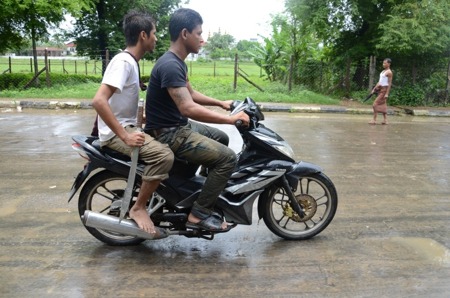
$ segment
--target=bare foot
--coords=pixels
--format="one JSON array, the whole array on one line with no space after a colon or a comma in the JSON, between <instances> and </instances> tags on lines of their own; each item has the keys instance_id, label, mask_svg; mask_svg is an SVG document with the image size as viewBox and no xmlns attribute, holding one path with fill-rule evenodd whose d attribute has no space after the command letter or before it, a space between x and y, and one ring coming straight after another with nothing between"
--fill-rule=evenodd
<instances>
[{"instance_id":1,"label":"bare foot","mask_svg":"<svg viewBox=\"0 0 450 298\"><path fill-rule=\"evenodd\" d=\"M190 213L188 217L188 222L196 224L200 222L201 220ZM224 230L226 230L228 227L229 226L227 222L223 221L225 222L222 222L221 228Z\"/></svg>"},{"instance_id":2,"label":"bare foot","mask_svg":"<svg viewBox=\"0 0 450 298\"><path fill-rule=\"evenodd\" d=\"M375 125L376 123L376 122L372 120L372 121L369 122L370 125Z\"/></svg>"},{"instance_id":3,"label":"bare foot","mask_svg":"<svg viewBox=\"0 0 450 298\"><path fill-rule=\"evenodd\" d=\"M132 218L141 229L148 233L152 234L156 234L156 230L154 225L149 216L146 209L138 209L133 207L129 212L130 218Z\"/></svg>"},{"instance_id":4,"label":"bare foot","mask_svg":"<svg viewBox=\"0 0 450 298\"><path fill-rule=\"evenodd\" d=\"M389 124L388 123L387 121L384 121L380 124L385 125Z\"/></svg>"}]
</instances>

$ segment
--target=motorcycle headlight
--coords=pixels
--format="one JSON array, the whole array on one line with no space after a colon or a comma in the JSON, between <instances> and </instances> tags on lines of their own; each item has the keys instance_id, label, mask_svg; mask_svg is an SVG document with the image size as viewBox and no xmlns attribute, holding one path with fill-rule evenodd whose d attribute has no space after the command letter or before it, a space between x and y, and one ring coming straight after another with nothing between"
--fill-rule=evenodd
<instances>
[{"instance_id":1,"label":"motorcycle headlight","mask_svg":"<svg viewBox=\"0 0 450 298\"><path fill-rule=\"evenodd\" d=\"M279 142L279 144L274 144L273 147L278 150L278 151L291 158L295 160L295 155L293 150L289 144L287 142L283 141L284 142Z\"/></svg>"}]
</instances>

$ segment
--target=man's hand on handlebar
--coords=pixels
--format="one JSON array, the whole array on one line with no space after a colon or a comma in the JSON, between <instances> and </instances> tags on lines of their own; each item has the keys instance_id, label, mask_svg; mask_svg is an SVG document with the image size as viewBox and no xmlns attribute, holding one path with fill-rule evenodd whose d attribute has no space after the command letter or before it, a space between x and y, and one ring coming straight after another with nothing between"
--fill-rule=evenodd
<instances>
[{"instance_id":1,"label":"man's hand on handlebar","mask_svg":"<svg viewBox=\"0 0 450 298\"><path fill-rule=\"evenodd\" d=\"M232 100L227 100L229 101L222 101L221 103L221 107L225 110L229 111L231 108L231 106L233 102Z\"/></svg>"},{"instance_id":2,"label":"man's hand on handlebar","mask_svg":"<svg viewBox=\"0 0 450 298\"><path fill-rule=\"evenodd\" d=\"M250 119L248 115L243 111L242 111L234 115L229 116L232 118L232 122L236 125L237 123L240 126L248 127L249 125Z\"/></svg>"}]
</instances>

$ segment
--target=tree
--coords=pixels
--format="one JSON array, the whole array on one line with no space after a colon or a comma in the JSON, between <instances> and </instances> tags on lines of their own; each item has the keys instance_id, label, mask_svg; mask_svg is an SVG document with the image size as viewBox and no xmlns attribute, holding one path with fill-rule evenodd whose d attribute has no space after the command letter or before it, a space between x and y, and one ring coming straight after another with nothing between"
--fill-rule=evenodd
<instances>
[{"instance_id":1,"label":"tree","mask_svg":"<svg viewBox=\"0 0 450 298\"><path fill-rule=\"evenodd\" d=\"M236 49L241 60L242 59L250 59L251 57L252 56L248 53L255 49L258 45L259 47L259 43L255 41L244 40L240 40L236 45L235 49Z\"/></svg>"},{"instance_id":2,"label":"tree","mask_svg":"<svg viewBox=\"0 0 450 298\"><path fill-rule=\"evenodd\" d=\"M439 63L442 58L450 56L450 2L446 0L425 1L407 0L393 6L391 11L387 16L386 21L380 24L381 35L376 46L377 49L388 53L396 53L396 56L402 57L406 63L412 64L412 83L416 84L417 73L416 64L424 61L427 65Z\"/></svg>"},{"instance_id":3,"label":"tree","mask_svg":"<svg viewBox=\"0 0 450 298\"><path fill-rule=\"evenodd\" d=\"M450 3L446 0L362 0L286 0L287 11L301 19L304 27L315 32L325 45L333 48L333 54L341 57L350 56L354 59L365 58L372 54L396 52L402 55L414 53L418 55L426 54L441 54L448 49L450 36Z\"/></svg>"},{"instance_id":4,"label":"tree","mask_svg":"<svg viewBox=\"0 0 450 298\"><path fill-rule=\"evenodd\" d=\"M362 90L367 88L368 65L367 61L370 56L387 57L394 58L396 71L412 66L414 74L414 63L422 62L428 70L418 75L413 75L413 84L416 77L420 77L424 80L431 75L436 68L443 63L442 59L450 56L450 12L448 0L289 0L285 0L286 14L286 23L280 22L279 27L287 33L283 36L282 30L272 38L288 38L290 42L290 48L284 48L301 61L303 54L308 53L309 49L300 43L307 38L318 39L323 46L323 52L336 69L334 77L336 86L345 86L348 93L352 84ZM401 77L406 77L397 75L396 82Z\"/></svg>"},{"instance_id":5,"label":"tree","mask_svg":"<svg viewBox=\"0 0 450 298\"><path fill-rule=\"evenodd\" d=\"M14 12L18 11L18 5L17 1L5 0L0 3L0 40L2 41L0 44L0 53L2 53L9 49L15 49L19 48L26 43L25 38L18 29L19 24L19 20L18 15Z\"/></svg>"},{"instance_id":6,"label":"tree","mask_svg":"<svg viewBox=\"0 0 450 298\"><path fill-rule=\"evenodd\" d=\"M232 49L234 48L235 38L228 34L222 34L221 32L217 32L212 35L212 37L208 38L207 43L205 46L205 50L208 52L211 59L228 58L233 58L233 53Z\"/></svg>"},{"instance_id":7,"label":"tree","mask_svg":"<svg viewBox=\"0 0 450 298\"><path fill-rule=\"evenodd\" d=\"M5 48L18 47L28 38L32 40L35 73L39 72L38 71L36 47L36 42L49 34L48 29L57 26L63 20L66 13L70 13L77 15L81 9L87 8L91 0L81 0L77 1L67 0L55 0L51 1L43 0L3 0L0 6L0 15L2 19L0 27L2 29L0 35L6 42L1 47Z\"/></svg>"},{"instance_id":8,"label":"tree","mask_svg":"<svg viewBox=\"0 0 450 298\"><path fill-rule=\"evenodd\" d=\"M309 59L314 58L320 60L323 51L318 40L313 33L306 30L299 14L294 13L294 11L286 10L285 13L274 16L271 23L272 27L272 34L270 38L265 38L266 45L259 50L260 61L263 52L266 56L264 64L267 65L263 68L270 79L274 79L293 82L299 85L302 81L301 74L301 66ZM270 61L273 65L270 67L266 64ZM264 48L265 51L260 51ZM266 55L272 55L272 57Z\"/></svg>"},{"instance_id":9,"label":"tree","mask_svg":"<svg viewBox=\"0 0 450 298\"><path fill-rule=\"evenodd\" d=\"M450 50L450 2L446 0L423 1L409 0L401 3L393 7L385 22L380 24L381 34L376 48L391 52L398 52L403 55L412 56L413 53L419 55L437 55Z\"/></svg>"},{"instance_id":10,"label":"tree","mask_svg":"<svg viewBox=\"0 0 450 298\"><path fill-rule=\"evenodd\" d=\"M264 45L259 45L253 50L249 52L252 57L255 63L265 71L268 80L272 81L276 81L282 75L279 75L285 73L286 68L284 66L287 64L282 61L286 56L281 46L271 39L266 37L264 40Z\"/></svg>"},{"instance_id":11,"label":"tree","mask_svg":"<svg viewBox=\"0 0 450 298\"><path fill-rule=\"evenodd\" d=\"M82 16L77 18L74 29L70 36L77 41L77 52L81 55L87 55L95 58L101 56L103 63L103 72L106 67L106 50L115 53L125 47L125 41L122 30L122 24L123 18L130 8L150 13L155 20L156 24L158 39L153 57L157 57L167 50L169 41L168 34L168 22L172 11L177 8L181 0L155 0L151 1L143 0L132 0L128 1L118 0L97 0L92 9L86 9L82 12Z\"/></svg>"}]
</instances>

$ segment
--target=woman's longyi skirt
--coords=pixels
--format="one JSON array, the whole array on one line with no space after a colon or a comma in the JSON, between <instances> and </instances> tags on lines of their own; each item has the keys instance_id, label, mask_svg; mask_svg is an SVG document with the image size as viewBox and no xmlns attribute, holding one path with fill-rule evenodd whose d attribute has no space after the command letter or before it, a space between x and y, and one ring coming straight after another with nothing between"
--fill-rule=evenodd
<instances>
[{"instance_id":1,"label":"woman's longyi skirt","mask_svg":"<svg viewBox=\"0 0 450 298\"><path fill-rule=\"evenodd\" d=\"M385 98L385 95L387 90L387 86L385 87L380 87L378 91L378 95L373 104L373 108L375 112L383 113L387 113L387 98Z\"/></svg>"}]
</instances>

